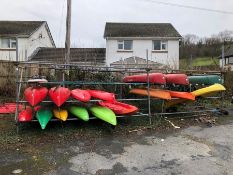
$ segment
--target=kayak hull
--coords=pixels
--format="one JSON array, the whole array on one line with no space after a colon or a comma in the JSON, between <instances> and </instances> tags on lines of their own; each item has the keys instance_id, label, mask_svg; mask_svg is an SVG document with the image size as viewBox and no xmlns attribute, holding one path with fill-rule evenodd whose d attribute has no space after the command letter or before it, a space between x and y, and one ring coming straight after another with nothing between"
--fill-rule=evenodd
<instances>
[{"instance_id":1,"label":"kayak hull","mask_svg":"<svg viewBox=\"0 0 233 175\"><path fill-rule=\"evenodd\" d=\"M33 117L33 113L32 108L29 107L25 109L20 112L18 117L18 121L21 122L27 122L31 121Z\"/></svg>"},{"instance_id":2,"label":"kayak hull","mask_svg":"<svg viewBox=\"0 0 233 175\"><path fill-rule=\"evenodd\" d=\"M115 94L103 91L97 90L88 90L88 91L92 97L103 100L108 101L115 101Z\"/></svg>"},{"instance_id":3,"label":"kayak hull","mask_svg":"<svg viewBox=\"0 0 233 175\"><path fill-rule=\"evenodd\" d=\"M49 109L42 109L42 108L38 110L36 114L36 117L39 122L42 129L44 130L46 127L48 123L51 119L53 115L51 110Z\"/></svg>"},{"instance_id":4,"label":"kayak hull","mask_svg":"<svg viewBox=\"0 0 233 175\"><path fill-rule=\"evenodd\" d=\"M171 96L169 92L163 90L157 89L152 89L154 90L149 90L150 96L156 98L164 99L165 100L170 100L171 98ZM147 89L131 89L129 93L135 94L139 95L148 96L148 92Z\"/></svg>"},{"instance_id":5,"label":"kayak hull","mask_svg":"<svg viewBox=\"0 0 233 175\"><path fill-rule=\"evenodd\" d=\"M188 76L185 74L167 74L165 75L166 81L166 83L169 84L186 85L190 85L189 84Z\"/></svg>"},{"instance_id":6,"label":"kayak hull","mask_svg":"<svg viewBox=\"0 0 233 175\"><path fill-rule=\"evenodd\" d=\"M74 106L70 106L69 108L69 112L78 118L84 121L88 121L89 119L89 115L87 109L83 107Z\"/></svg>"},{"instance_id":7,"label":"kayak hull","mask_svg":"<svg viewBox=\"0 0 233 175\"><path fill-rule=\"evenodd\" d=\"M53 109L53 115L57 118L63 121L66 121L68 117L68 111L64 109Z\"/></svg>"},{"instance_id":8,"label":"kayak hull","mask_svg":"<svg viewBox=\"0 0 233 175\"><path fill-rule=\"evenodd\" d=\"M190 76L188 77L190 84L195 85L213 85L217 83L218 84L223 84L223 81L220 76L216 75L201 75L197 76Z\"/></svg>"},{"instance_id":9,"label":"kayak hull","mask_svg":"<svg viewBox=\"0 0 233 175\"><path fill-rule=\"evenodd\" d=\"M142 75L137 75L127 76L123 78L123 82L130 83L140 83L138 82L142 83L146 83L147 81L147 74L140 74ZM152 73L150 74L149 75L149 81L150 83L161 84L166 84L166 82L164 74L160 73Z\"/></svg>"},{"instance_id":10,"label":"kayak hull","mask_svg":"<svg viewBox=\"0 0 233 175\"><path fill-rule=\"evenodd\" d=\"M24 94L25 98L29 103L31 106L35 106L36 105L45 99L48 93L48 89L44 87L27 87L29 88L25 89Z\"/></svg>"},{"instance_id":11,"label":"kayak hull","mask_svg":"<svg viewBox=\"0 0 233 175\"><path fill-rule=\"evenodd\" d=\"M99 106L100 105L104 107L106 107L112 110L115 114L120 115L128 114L132 114L138 111L138 108L132 105L127 104L119 102L116 102L118 101L112 103L110 102L105 102L101 101L103 102L99 102Z\"/></svg>"},{"instance_id":12,"label":"kayak hull","mask_svg":"<svg viewBox=\"0 0 233 175\"><path fill-rule=\"evenodd\" d=\"M90 93L86 90L76 89L72 90L71 93L72 97L82 102L89 102L91 98L91 97Z\"/></svg>"},{"instance_id":13,"label":"kayak hull","mask_svg":"<svg viewBox=\"0 0 233 175\"><path fill-rule=\"evenodd\" d=\"M94 116L112 125L116 126L117 124L116 116L113 111L105 107L99 106L95 106L93 107L92 107L89 109Z\"/></svg>"},{"instance_id":14,"label":"kayak hull","mask_svg":"<svg viewBox=\"0 0 233 175\"><path fill-rule=\"evenodd\" d=\"M54 87L49 90L49 95L52 101L59 107L64 103L65 103L65 101L69 99L71 92L68 88L60 87Z\"/></svg>"},{"instance_id":15,"label":"kayak hull","mask_svg":"<svg viewBox=\"0 0 233 175\"><path fill-rule=\"evenodd\" d=\"M16 103L3 103L5 104L0 104L0 114L11 114L15 113L17 105ZM23 108L23 105L21 104L20 105L19 103L18 108L20 112Z\"/></svg>"}]
</instances>

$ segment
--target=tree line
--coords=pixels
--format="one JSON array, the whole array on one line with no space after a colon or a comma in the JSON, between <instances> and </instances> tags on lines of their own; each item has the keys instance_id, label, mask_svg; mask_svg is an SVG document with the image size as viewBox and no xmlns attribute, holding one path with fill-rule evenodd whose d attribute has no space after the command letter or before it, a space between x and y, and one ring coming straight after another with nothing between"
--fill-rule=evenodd
<instances>
[{"instance_id":1,"label":"tree line","mask_svg":"<svg viewBox=\"0 0 233 175\"><path fill-rule=\"evenodd\" d=\"M221 49L224 43L225 49L225 50L229 49L229 47L233 46L233 31L227 30L211 35L211 37L199 37L196 35L192 34L188 34L184 36L180 44L180 58L183 59L190 59L191 56L194 59L198 57L210 57L214 58L215 57L219 57L221 54Z\"/></svg>"}]
</instances>

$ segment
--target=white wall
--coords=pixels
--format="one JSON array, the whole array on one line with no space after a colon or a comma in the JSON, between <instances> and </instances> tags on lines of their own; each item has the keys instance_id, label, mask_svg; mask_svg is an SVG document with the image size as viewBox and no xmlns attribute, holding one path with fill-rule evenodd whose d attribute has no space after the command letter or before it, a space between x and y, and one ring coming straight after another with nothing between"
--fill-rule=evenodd
<instances>
[{"instance_id":1,"label":"white wall","mask_svg":"<svg viewBox=\"0 0 233 175\"><path fill-rule=\"evenodd\" d=\"M132 52L124 51L118 51L117 39L107 39L106 42L106 61L107 65L110 65L110 63L133 56L141 57L142 58L146 59L146 51L148 48L148 56L150 60L165 64L177 69L179 68L179 40L168 40L168 51L166 52L157 52L152 51L152 40L154 39L133 39L133 50Z\"/></svg>"},{"instance_id":2,"label":"white wall","mask_svg":"<svg viewBox=\"0 0 233 175\"><path fill-rule=\"evenodd\" d=\"M29 56L39 47L54 47L54 46L49 36L45 23L41 26L41 27L32 34L29 38L24 37L19 37L18 40L18 55L19 61L26 61ZM16 49L1 49L0 47L0 60L15 61L16 61ZM39 34L42 34L42 38L38 37L41 35ZM0 39L0 44L1 42L1 37Z\"/></svg>"}]
</instances>

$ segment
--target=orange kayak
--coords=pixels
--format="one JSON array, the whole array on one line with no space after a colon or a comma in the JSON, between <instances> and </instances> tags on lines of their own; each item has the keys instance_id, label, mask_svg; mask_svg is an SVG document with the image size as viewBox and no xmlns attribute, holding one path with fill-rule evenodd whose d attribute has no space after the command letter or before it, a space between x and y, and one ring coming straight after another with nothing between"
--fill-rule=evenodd
<instances>
[{"instance_id":1,"label":"orange kayak","mask_svg":"<svg viewBox=\"0 0 233 175\"><path fill-rule=\"evenodd\" d=\"M184 99L193 100L194 102L195 98L195 95L191 94L193 93L186 92L172 91L167 91L170 93L171 97Z\"/></svg>"},{"instance_id":2,"label":"orange kayak","mask_svg":"<svg viewBox=\"0 0 233 175\"><path fill-rule=\"evenodd\" d=\"M167 100L171 100L171 96L169 92L162 90L158 89L154 89L149 91L151 97L153 97ZM147 89L131 89L129 93L135 94L139 95L148 96L148 92Z\"/></svg>"}]
</instances>

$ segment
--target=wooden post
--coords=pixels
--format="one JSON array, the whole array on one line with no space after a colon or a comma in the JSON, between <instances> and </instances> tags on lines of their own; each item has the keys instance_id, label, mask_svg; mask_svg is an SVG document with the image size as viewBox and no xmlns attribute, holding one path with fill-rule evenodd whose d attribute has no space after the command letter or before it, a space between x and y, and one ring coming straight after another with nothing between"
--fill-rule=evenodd
<instances>
[{"instance_id":1,"label":"wooden post","mask_svg":"<svg viewBox=\"0 0 233 175\"><path fill-rule=\"evenodd\" d=\"M71 25L71 0L67 0L67 11L66 26L66 34L65 49L65 64L69 64L70 62L70 41Z\"/></svg>"}]
</instances>

